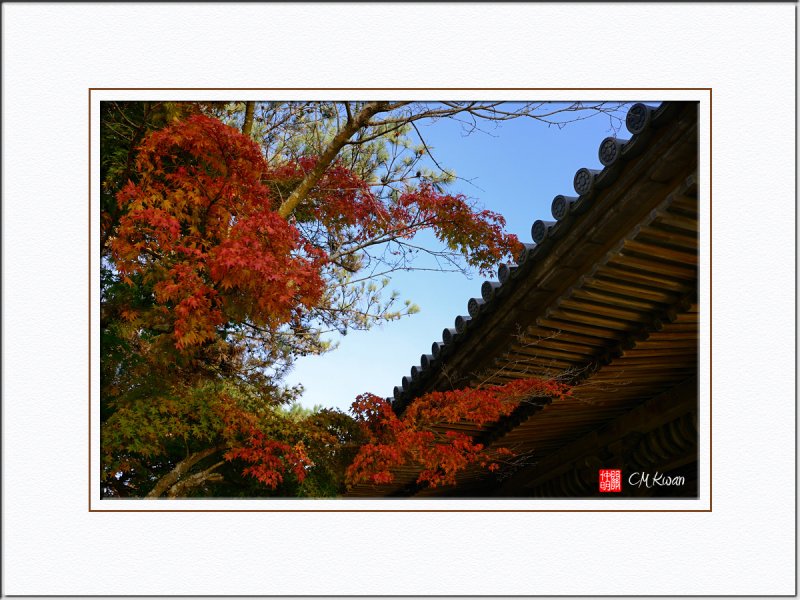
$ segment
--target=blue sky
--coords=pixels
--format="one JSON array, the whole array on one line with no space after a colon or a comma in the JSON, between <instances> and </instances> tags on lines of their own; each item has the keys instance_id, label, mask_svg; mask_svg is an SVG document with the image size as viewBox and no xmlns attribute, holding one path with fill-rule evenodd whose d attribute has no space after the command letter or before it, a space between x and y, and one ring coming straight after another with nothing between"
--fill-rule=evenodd
<instances>
[{"instance_id":1,"label":"blue sky","mask_svg":"<svg viewBox=\"0 0 800 600\"><path fill-rule=\"evenodd\" d=\"M504 122L488 134L477 131L465 137L458 123L446 120L421 126L420 130L438 163L473 184L459 180L448 189L479 200L483 207L501 214L506 218L508 232L517 234L522 242L531 242L530 226L537 219L552 220L550 205L555 194L574 195L572 184L574 173L582 167L602 168L596 155L600 142L614 132L607 116L598 115L589 119L572 123L561 129L526 119ZM485 278L477 274L470 279L459 273L411 272L394 274L390 288L398 290L402 299L409 299L420 307L420 313L364 332L352 332L340 339L340 346L329 354L300 358L286 380L291 384L302 383L305 389L301 402L305 406L321 405L347 410L358 394L368 392L387 398L424 353L429 353L432 342L441 340L442 329L453 326L455 316L467 313L468 298L480 295L480 287ZM618 137L630 137L623 125Z\"/></svg>"}]
</instances>

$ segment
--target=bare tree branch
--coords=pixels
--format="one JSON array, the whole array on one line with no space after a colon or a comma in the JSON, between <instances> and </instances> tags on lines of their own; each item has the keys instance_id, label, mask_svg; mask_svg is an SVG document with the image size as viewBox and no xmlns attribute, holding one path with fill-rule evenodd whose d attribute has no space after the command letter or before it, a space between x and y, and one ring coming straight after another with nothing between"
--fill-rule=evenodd
<instances>
[{"instance_id":1,"label":"bare tree branch","mask_svg":"<svg viewBox=\"0 0 800 600\"><path fill-rule=\"evenodd\" d=\"M167 497L172 498L184 496L189 489L200 486L204 483L212 481L217 482L222 481L222 475L213 472L226 461L219 461L210 467L202 471L195 473L171 486L167 493Z\"/></svg>"},{"instance_id":2,"label":"bare tree branch","mask_svg":"<svg viewBox=\"0 0 800 600\"><path fill-rule=\"evenodd\" d=\"M168 473L161 478L150 492L146 496L146 498L158 498L176 483L197 463L206 458L223 449L223 446L215 446L191 454L186 458L180 462Z\"/></svg>"}]
</instances>

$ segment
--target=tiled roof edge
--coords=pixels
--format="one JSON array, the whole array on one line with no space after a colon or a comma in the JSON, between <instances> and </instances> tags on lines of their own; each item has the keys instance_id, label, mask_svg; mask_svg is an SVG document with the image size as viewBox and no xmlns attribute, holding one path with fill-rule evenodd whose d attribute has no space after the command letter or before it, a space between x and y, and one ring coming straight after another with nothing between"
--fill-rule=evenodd
<instances>
[{"instance_id":1,"label":"tiled roof edge","mask_svg":"<svg viewBox=\"0 0 800 600\"><path fill-rule=\"evenodd\" d=\"M599 144L598 157L603 166L602 170L582 168L577 171L573 179L573 186L577 196L556 195L551 204L551 211L554 221L535 220L531 228L532 244L528 243L518 257L516 265L500 264L498 270L498 281L485 281L481 287L481 298L470 298L467 305L468 316L459 314L455 319L454 327L443 329L441 341L433 341L430 354L421 355L419 364L411 367L409 375L403 376L400 385L394 387L392 406L396 412L401 412L418 394L440 368L444 360L455 352L460 344L494 307L499 298L503 297L519 278L530 269L532 264L545 255L552 243L566 232L570 224L569 216L576 216L586 212L597 192L609 187L617 178L623 166L645 150L653 131L669 120L684 102L667 101L655 108L638 102L629 109L625 120L630 139L607 137Z\"/></svg>"}]
</instances>

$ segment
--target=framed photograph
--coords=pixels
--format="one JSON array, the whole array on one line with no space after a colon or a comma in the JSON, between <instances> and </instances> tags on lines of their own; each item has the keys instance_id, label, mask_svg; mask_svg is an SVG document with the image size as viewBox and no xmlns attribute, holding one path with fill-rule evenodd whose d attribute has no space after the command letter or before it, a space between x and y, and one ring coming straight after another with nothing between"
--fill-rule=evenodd
<instances>
[{"instance_id":1,"label":"framed photograph","mask_svg":"<svg viewBox=\"0 0 800 600\"><path fill-rule=\"evenodd\" d=\"M709 290L710 254L700 255L701 239L710 246L712 198L700 187L699 151L710 158L711 90L315 90L316 95L357 96L352 100L298 100L303 90L91 90L96 226L93 231L98 326L92 338L100 357L93 369L101 391L93 405L91 510L586 510L594 498L596 510L709 510L711 505L710 410L709 366L711 309L701 310L700 289ZM411 369L406 348L424 327L407 325L421 308L433 338ZM400 374L390 397L380 397L369 386L391 390L391 380L362 380L361 373L392 371ZM175 96L248 98L259 92L273 97L265 101L172 100ZM337 367L347 376L325 380L322 393L312 385ZM674 99L644 103L624 99L661 93ZM566 94L592 94L593 100L548 100ZM547 152L563 158L536 165L532 159ZM398 302L408 292L423 295L418 304ZM487 163L461 177L471 160ZM479 290L470 299L463 279ZM571 189L547 196L566 181ZM499 165L520 162L511 172Z\"/></svg>"},{"instance_id":2,"label":"framed photograph","mask_svg":"<svg viewBox=\"0 0 800 600\"><path fill-rule=\"evenodd\" d=\"M788 5L576 4L3 4L4 337L3 460L3 587L5 595L394 596L790 595L796 593L795 205L796 7Z\"/></svg>"}]
</instances>

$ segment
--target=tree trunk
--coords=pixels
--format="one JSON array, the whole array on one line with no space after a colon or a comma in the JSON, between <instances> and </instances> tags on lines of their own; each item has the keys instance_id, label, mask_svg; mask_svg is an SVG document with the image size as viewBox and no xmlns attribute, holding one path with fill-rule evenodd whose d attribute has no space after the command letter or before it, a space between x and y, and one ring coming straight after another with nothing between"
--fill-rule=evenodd
<instances>
[{"instance_id":1,"label":"tree trunk","mask_svg":"<svg viewBox=\"0 0 800 600\"><path fill-rule=\"evenodd\" d=\"M315 166L305 177L278 209L278 214L286 219L300 203L305 200L309 192L319 181L326 170L332 163L340 151L355 133L367 124L374 115L386 109L391 104L388 102L372 102L364 105L359 113L346 123L319 157Z\"/></svg>"},{"instance_id":2,"label":"tree trunk","mask_svg":"<svg viewBox=\"0 0 800 600\"><path fill-rule=\"evenodd\" d=\"M245 103L245 113L244 120L242 128L242 134L248 137L252 136L251 135L254 118L255 101L250 101Z\"/></svg>"},{"instance_id":3,"label":"tree trunk","mask_svg":"<svg viewBox=\"0 0 800 600\"><path fill-rule=\"evenodd\" d=\"M174 469L165 475L157 482L155 486L145 497L149 499L157 498L172 488L185 474L189 472L194 465L206 458L223 449L223 447L217 446L190 454L187 458L178 463Z\"/></svg>"},{"instance_id":4,"label":"tree trunk","mask_svg":"<svg viewBox=\"0 0 800 600\"><path fill-rule=\"evenodd\" d=\"M167 497L174 498L184 496L189 489L202 485L205 481L213 481L218 482L223 480L222 474L212 472L224 463L224 461L220 461L203 471L193 474L186 478L175 483L167 492Z\"/></svg>"}]
</instances>

